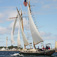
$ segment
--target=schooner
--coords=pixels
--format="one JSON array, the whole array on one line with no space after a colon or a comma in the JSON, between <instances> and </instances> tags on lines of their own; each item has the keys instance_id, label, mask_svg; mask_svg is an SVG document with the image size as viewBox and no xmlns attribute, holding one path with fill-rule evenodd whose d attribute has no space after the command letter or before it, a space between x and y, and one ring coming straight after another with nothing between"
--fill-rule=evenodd
<instances>
[{"instance_id":1,"label":"schooner","mask_svg":"<svg viewBox=\"0 0 57 57\"><path fill-rule=\"evenodd\" d=\"M27 6L28 8L28 13L29 21L30 29L33 41L33 44L34 48L29 50L24 51L20 51L20 54L27 55L52 55L55 51L55 49L49 49L51 50L47 49L49 50L43 50L43 51L35 49L35 45L41 43L39 42L43 42L43 40L40 35L38 30L33 21L31 13L30 2L29 3ZM21 20L21 17L18 11L19 10L17 10L19 18L19 20ZM22 25L21 27L22 23L20 22L21 30L22 28ZM24 30L22 30L22 31L23 31Z\"/></svg>"},{"instance_id":2,"label":"schooner","mask_svg":"<svg viewBox=\"0 0 57 57\"><path fill-rule=\"evenodd\" d=\"M32 15L31 15L31 8L30 8L30 3L27 6L28 7L28 17L29 17L30 32L31 31L32 39L33 39L33 46L34 46L34 48L33 49L27 50L26 47L27 45L29 45L29 43L28 41L27 38L24 32L24 28L23 28L23 18L22 18L22 10L20 15L20 13L17 8L17 13L18 13L19 26L21 27L19 29L21 30L22 36L23 37L23 41L24 41L24 49L22 51L20 50L20 54L23 54L23 55L52 55L55 52L55 49L51 49L50 50L48 49L48 50L43 50L42 52L41 50L37 50L37 49L35 49L35 45L40 43L40 42L43 42L43 40L42 37L40 36L39 32L33 21L33 19L32 19ZM12 36L14 34L14 29L15 29L16 21L17 21L17 19L16 18L14 23L13 30L12 30ZM20 41L20 35L18 30L18 41ZM20 43L18 42L19 45L21 45L21 42ZM25 49L26 49L26 50Z\"/></svg>"}]
</instances>

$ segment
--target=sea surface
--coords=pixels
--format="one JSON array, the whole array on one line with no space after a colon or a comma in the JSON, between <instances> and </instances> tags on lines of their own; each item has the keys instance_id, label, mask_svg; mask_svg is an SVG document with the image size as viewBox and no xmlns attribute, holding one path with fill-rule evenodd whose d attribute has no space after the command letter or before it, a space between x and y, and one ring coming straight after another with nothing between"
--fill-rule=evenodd
<instances>
[{"instance_id":1,"label":"sea surface","mask_svg":"<svg viewBox=\"0 0 57 57\"><path fill-rule=\"evenodd\" d=\"M20 52L16 51L0 51L0 57L57 57L57 52L56 52L51 56L25 56L21 55L21 56L15 54L18 54ZM16 55L13 55L14 54Z\"/></svg>"}]
</instances>

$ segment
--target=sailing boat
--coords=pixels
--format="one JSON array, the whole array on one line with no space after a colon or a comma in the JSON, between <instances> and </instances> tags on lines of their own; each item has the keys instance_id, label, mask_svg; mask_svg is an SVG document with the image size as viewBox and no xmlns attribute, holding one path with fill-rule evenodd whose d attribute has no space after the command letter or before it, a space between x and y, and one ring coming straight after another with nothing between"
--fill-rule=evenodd
<instances>
[{"instance_id":1,"label":"sailing boat","mask_svg":"<svg viewBox=\"0 0 57 57\"><path fill-rule=\"evenodd\" d=\"M52 49L48 50L50 49L46 50L44 50L40 51L42 50L37 50L35 49L35 45L41 43L39 42L43 42L43 41L35 25L32 18L31 12L30 3L26 6L28 6L28 10L29 20L30 28L33 40L33 42L34 48L30 50L22 51L20 51L20 54L27 55L52 55L55 51L55 49ZM19 15L18 13L19 19L21 19L20 13ZM20 25L21 26L21 22ZM23 27L21 27L21 28L22 28Z\"/></svg>"}]
</instances>

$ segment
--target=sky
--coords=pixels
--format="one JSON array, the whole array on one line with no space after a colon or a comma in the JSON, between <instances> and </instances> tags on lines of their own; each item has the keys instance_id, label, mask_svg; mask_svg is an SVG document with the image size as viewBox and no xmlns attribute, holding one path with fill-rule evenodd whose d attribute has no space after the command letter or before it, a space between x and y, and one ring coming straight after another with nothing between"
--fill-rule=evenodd
<instances>
[{"instance_id":1,"label":"sky","mask_svg":"<svg viewBox=\"0 0 57 57\"><path fill-rule=\"evenodd\" d=\"M31 7L32 15L34 22L36 25L42 38L44 41L44 43L42 44L46 45L47 43L51 43L53 49L55 46L55 41L57 41L57 0L35 0L37 1L33 0L30 0ZM24 17L24 16L28 16L27 7L26 8L23 4L24 0L0 0L0 46L6 46L6 37L8 37L8 46L12 45L11 44L11 32L14 21L14 19L9 20L11 19L8 18L12 17L16 17L17 15L17 13L16 6L19 10L22 9L23 15L24 25L26 31L25 32L28 37L27 33L28 35L29 32L28 31L29 29L28 20L29 19ZM14 44L17 45L17 36L18 32L17 34L17 29L19 25L18 24L18 20L16 26L15 35L16 35L14 39L16 43ZM32 39L28 40L30 41ZM29 37L30 38L31 34Z\"/></svg>"}]
</instances>

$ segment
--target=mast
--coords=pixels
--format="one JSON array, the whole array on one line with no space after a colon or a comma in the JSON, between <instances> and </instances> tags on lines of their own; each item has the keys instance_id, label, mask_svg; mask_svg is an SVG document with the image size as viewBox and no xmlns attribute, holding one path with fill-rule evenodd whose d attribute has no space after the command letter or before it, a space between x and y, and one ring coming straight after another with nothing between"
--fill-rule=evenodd
<instances>
[{"instance_id":1,"label":"mast","mask_svg":"<svg viewBox=\"0 0 57 57\"><path fill-rule=\"evenodd\" d=\"M6 49L8 46L8 37L6 37Z\"/></svg>"},{"instance_id":2,"label":"mast","mask_svg":"<svg viewBox=\"0 0 57 57\"><path fill-rule=\"evenodd\" d=\"M20 13L21 18L22 28L24 32L23 22L22 13L22 9L21 11L21 15Z\"/></svg>"},{"instance_id":3,"label":"mast","mask_svg":"<svg viewBox=\"0 0 57 57\"><path fill-rule=\"evenodd\" d=\"M33 43L35 49L35 45L41 43L39 42L43 42L43 41L40 35L38 30L33 21L31 13L30 2L29 3L27 6L28 6L28 9L29 21L30 28L33 40Z\"/></svg>"}]
</instances>

